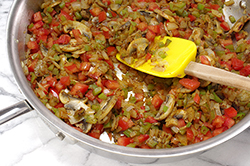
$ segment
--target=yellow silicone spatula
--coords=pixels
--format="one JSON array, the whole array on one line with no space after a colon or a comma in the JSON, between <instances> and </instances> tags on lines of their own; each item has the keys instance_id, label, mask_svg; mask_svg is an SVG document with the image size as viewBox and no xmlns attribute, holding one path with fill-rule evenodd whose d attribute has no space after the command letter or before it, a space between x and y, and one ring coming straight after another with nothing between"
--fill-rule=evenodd
<instances>
[{"instance_id":1,"label":"yellow silicone spatula","mask_svg":"<svg viewBox=\"0 0 250 166\"><path fill-rule=\"evenodd\" d=\"M181 78L186 75L190 75L205 80L220 84L234 87L242 89L249 90L250 92L250 78L246 77L224 70L215 67L202 64L195 62L194 63L197 51L196 45L191 41L179 38L165 36L164 38L156 37L157 41L165 43L168 38L172 42L167 46L168 48L166 52L167 56L163 59L167 64L164 66L166 67L165 71L158 71L152 68L156 67L152 65L150 60L138 67L134 67L134 64L129 64L123 59L122 59L120 54L116 54L116 58L123 63L135 69L145 73L164 78L168 78L177 77Z\"/></svg>"}]
</instances>

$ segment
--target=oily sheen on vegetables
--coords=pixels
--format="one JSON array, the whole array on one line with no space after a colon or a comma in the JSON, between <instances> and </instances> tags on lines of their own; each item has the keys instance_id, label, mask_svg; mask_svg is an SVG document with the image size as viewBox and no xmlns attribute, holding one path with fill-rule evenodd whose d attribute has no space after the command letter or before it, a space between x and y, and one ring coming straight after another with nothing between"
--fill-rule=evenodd
<instances>
[{"instance_id":1,"label":"oily sheen on vegetables","mask_svg":"<svg viewBox=\"0 0 250 166\"><path fill-rule=\"evenodd\" d=\"M69 125L83 133L98 139L105 133L113 143L118 145L137 148L170 148L184 146L204 141L227 130L242 119L249 112L250 104L250 92L232 87L222 86L217 84L192 77L164 79L145 74L132 69L118 62L115 56L119 52L127 62L142 64L150 59L157 70L164 70L164 66L154 62L168 55L157 50L167 45L154 41L155 36L174 36L194 41L197 46L197 52L196 61L208 65L220 68L246 76L250 76L250 41L245 39L249 34L241 28L249 18L243 17L235 23L234 27L230 28L224 17L222 10L224 4L224 0L208 0L204 1L192 0L167 1L161 0L45 0L40 11L35 11L28 26L26 60L22 61L23 70L34 92L44 105L59 118ZM233 44L234 37L237 42ZM231 15L230 20L234 20Z\"/></svg>"}]
</instances>

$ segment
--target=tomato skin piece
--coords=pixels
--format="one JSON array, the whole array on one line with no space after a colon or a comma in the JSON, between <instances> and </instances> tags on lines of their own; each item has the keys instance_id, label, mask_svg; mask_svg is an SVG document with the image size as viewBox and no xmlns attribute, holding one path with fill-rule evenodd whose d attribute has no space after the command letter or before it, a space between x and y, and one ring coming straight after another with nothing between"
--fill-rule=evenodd
<instances>
[{"instance_id":1,"label":"tomato skin piece","mask_svg":"<svg viewBox=\"0 0 250 166\"><path fill-rule=\"evenodd\" d=\"M163 101L158 94L155 94L153 97L151 102L156 109L159 109L161 105L163 102Z\"/></svg>"},{"instance_id":2,"label":"tomato skin piece","mask_svg":"<svg viewBox=\"0 0 250 166\"><path fill-rule=\"evenodd\" d=\"M60 44L64 44L62 45L67 44L70 42L71 38L68 34L64 34L60 36L57 41L59 45Z\"/></svg>"},{"instance_id":3,"label":"tomato skin piece","mask_svg":"<svg viewBox=\"0 0 250 166\"><path fill-rule=\"evenodd\" d=\"M85 94L85 93L88 89L89 86L88 85L77 82L72 88L70 92L71 92L72 95L77 95L80 91L80 93Z\"/></svg>"},{"instance_id":4,"label":"tomato skin piece","mask_svg":"<svg viewBox=\"0 0 250 166\"><path fill-rule=\"evenodd\" d=\"M120 86L119 82L115 80L109 80L105 81L104 85L109 89L113 89L114 90L119 88Z\"/></svg>"},{"instance_id":5,"label":"tomato skin piece","mask_svg":"<svg viewBox=\"0 0 250 166\"><path fill-rule=\"evenodd\" d=\"M88 133L88 135L97 139L99 139L101 134L103 133L103 125L101 124L95 124L95 125L92 130Z\"/></svg>"},{"instance_id":6,"label":"tomato skin piece","mask_svg":"<svg viewBox=\"0 0 250 166\"><path fill-rule=\"evenodd\" d=\"M236 58L232 58L231 60L233 69L235 70L239 70L243 68L244 66L244 61L240 60Z\"/></svg>"},{"instance_id":7,"label":"tomato skin piece","mask_svg":"<svg viewBox=\"0 0 250 166\"><path fill-rule=\"evenodd\" d=\"M107 12L103 11L101 12L100 12L99 16L98 14L99 23L105 20L106 20L107 16L106 17L106 13Z\"/></svg>"},{"instance_id":8,"label":"tomato skin piece","mask_svg":"<svg viewBox=\"0 0 250 166\"><path fill-rule=\"evenodd\" d=\"M179 80L179 83L183 86L193 91L197 89L200 85L200 82L198 80L186 78L183 78Z\"/></svg>"},{"instance_id":9,"label":"tomato skin piece","mask_svg":"<svg viewBox=\"0 0 250 166\"><path fill-rule=\"evenodd\" d=\"M236 116L237 116L237 111L232 107L228 108L224 110L224 115L230 118L232 118Z\"/></svg>"},{"instance_id":10,"label":"tomato skin piece","mask_svg":"<svg viewBox=\"0 0 250 166\"><path fill-rule=\"evenodd\" d=\"M245 67L240 70L240 75L246 76L250 75L250 65L246 65Z\"/></svg>"}]
</instances>

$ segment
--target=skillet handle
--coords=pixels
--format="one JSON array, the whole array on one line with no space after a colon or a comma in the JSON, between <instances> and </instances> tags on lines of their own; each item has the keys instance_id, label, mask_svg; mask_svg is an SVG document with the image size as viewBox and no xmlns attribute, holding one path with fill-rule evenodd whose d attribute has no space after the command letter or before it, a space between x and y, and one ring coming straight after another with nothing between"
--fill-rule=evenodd
<instances>
[{"instance_id":1,"label":"skillet handle","mask_svg":"<svg viewBox=\"0 0 250 166\"><path fill-rule=\"evenodd\" d=\"M22 101L21 101L13 105L8 107L1 110L0 111L0 125L1 125L19 116L29 112L33 110L33 109L26 100Z\"/></svg>"},{"instance_id":2,"label":"skillet handle","mask_svg":"<svg viewBox=\"0 0 250 166\"><path fill-rule=\"evenodd\" d=\"M216 83L237 88L242 89L249 91L250 91L250 78L248 77L243 76L224 70L214 67L191 61L185 69L185 74L197 77L198 78Z\"/></svg>"}]
</instances>

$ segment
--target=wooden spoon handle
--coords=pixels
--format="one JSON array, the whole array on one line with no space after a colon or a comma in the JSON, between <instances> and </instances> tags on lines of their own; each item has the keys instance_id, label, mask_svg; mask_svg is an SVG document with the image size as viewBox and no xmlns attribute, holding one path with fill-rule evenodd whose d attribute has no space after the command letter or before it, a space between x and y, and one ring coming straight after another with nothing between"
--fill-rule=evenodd
<instances>
[{"instance_id":1,"label":"wooden spoon handle","mask_svg":"<svg viewBox=\"0 0 250 166\"><path fill-rule=\"evenodd\" d=\"M184 70L185 74L197 77L198 78L216 83L233 87L250 91L250 78L248 77L242 76L225 70L210 66L206 65L191 61Z\"/></svg>"}]
</instances>

